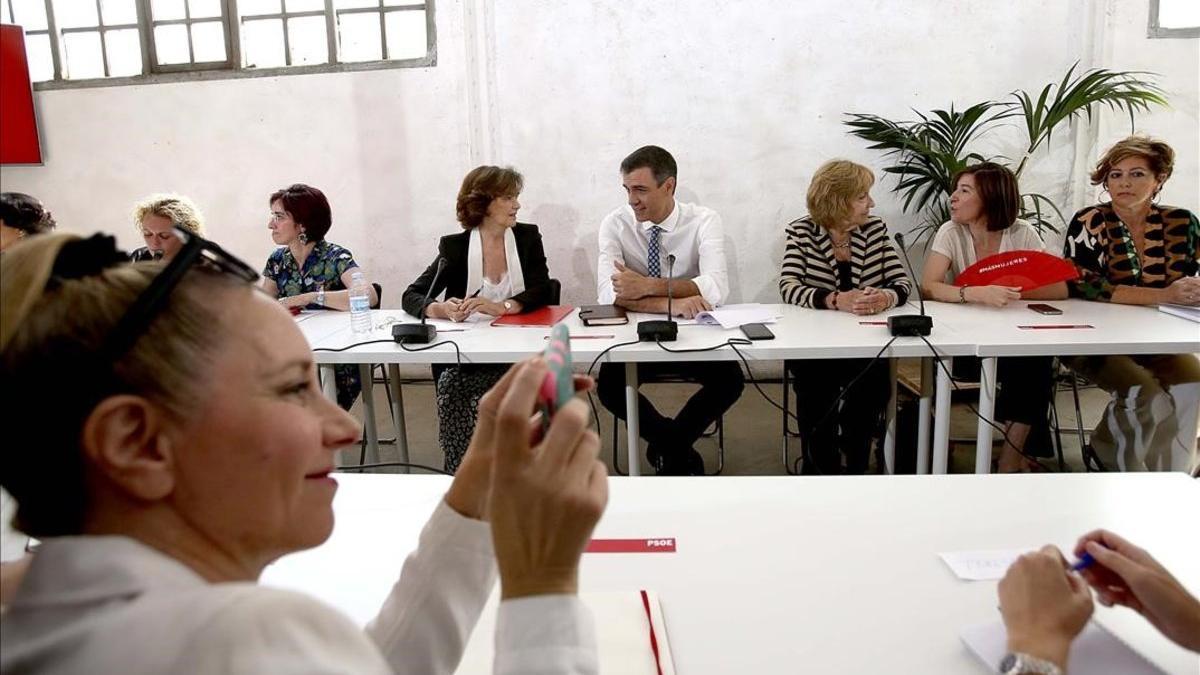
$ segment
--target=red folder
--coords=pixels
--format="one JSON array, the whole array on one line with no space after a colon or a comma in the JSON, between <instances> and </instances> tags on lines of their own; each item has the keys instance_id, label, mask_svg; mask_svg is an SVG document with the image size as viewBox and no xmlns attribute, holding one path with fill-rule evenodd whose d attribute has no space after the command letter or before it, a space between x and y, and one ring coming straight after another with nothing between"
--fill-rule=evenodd
<instances>
[{"instance_id":1,"label":"red folder","mask_svg":"<svg viewBox=\"0 0 1200 675\"><path fill-rule=\"evenodd\" d=\"M955 279L954 284L958 286L977 286L994 285L1018 287L1023 291L1028 291L1057 282L1077 279L1078 271L1072 262L1042 251L1028 250L1017 250L986 257L965 270Z\"/></svg>"},{"instance_id":2,"label":"red folder","mask_svg":"<svg viewBox=\"0 0 1200 675\"><path fill-rule=\"evenodd\" d=\"M540 327L549 327L554 325L574 311L574 307L570 305L551 305L527 312L502 316L494 320L490 325L497 326Z\"/></svg>"}]
</instances>

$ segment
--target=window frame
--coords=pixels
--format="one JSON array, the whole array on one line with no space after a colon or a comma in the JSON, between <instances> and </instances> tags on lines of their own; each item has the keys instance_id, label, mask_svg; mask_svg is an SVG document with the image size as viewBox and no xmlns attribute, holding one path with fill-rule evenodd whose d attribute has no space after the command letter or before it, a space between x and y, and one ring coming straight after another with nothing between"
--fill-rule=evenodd
<instances>
[{"instance_id":1,"label":"window frame","mask_svg":"<svg viewBox=\"0 0 1200 675\"><path fill-rule=\"evenodd\" d=\"M331 62L321 64L259 68L242 66L241 16L238 10L238 0L221 0L223 14L221 18L226 40L228 61L179 64L158 64L153 29L157 25L179 24L188 25L215 18L152 21L151 0L135 0L142 53L143 73L130 76L88 78L75 80L63 78L64 62L61 51L61 35L66 32L100 31L104 72L108 70L103 31L109 26L104 25L98 0L84 0L97 2L99 26L92 28L59 30L57 26L52 0L44 0L48 27L41 30L26 31L27 35L48 34L54 68L54 80L32 83L35 91L123 86L311 74L372 71L402 68L424 68L437 66L436 0L426 0L410 5L384 5L382 0L372 7L335 9L333 0L324 0L325 9L306 12L287 12L284 6L279 14L252 16L279 18L323 14L326 18L326 36ZM379 12L383 60L362 62L336 62L337 48L337 15ZM407 59L387 60L386 15L392 11L425 11L426 33L426 52L424 56ZM291 55L286 42L288 36L285 19L285 60L290 61ZM126 24L113 25L117 27L134 27ZM185 16L189 16L190 9L185 9Z\"/></svg>"},{"instance_id":2,"label":"window frame","mask_svg":"<svg viewBox=\"0 0 1200 675\"><path fill-rule=\"evenodd\" d=\"M1149 13L1147 37L1152 39L1157 38L1179 39L1200 38L1200 26L1185 28L1164 28L1159 25L1159 18L1160 0L1150 0L1149 7Z\"/></svg>"}]
</instances>

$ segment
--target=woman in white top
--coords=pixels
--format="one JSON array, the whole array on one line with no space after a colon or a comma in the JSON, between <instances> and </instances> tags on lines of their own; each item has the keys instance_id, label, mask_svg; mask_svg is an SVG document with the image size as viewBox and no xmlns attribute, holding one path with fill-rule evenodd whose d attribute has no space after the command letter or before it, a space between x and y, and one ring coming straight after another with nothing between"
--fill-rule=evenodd
<instances>
[{"instance_id":1,"label":"woman in white top","mask_svg":"<svg viewBox=\"0 0 1200 675\"><path fill-rule=\"evenodd\" d=\"M335 452L358 439L359 422L321 395L309 346L285 309L255 286L255 271L200 237L189 237L170 264L129 264L110 237L61 235L38 237L2 256L0 339L1 404L13 420L0 462L0 480L17 502L16 527L44 542L0 622L0 673L452 673L499 572L502 599L496 637L495 672L595 673L597 666L590 618L575 596L578 560L606 501L606 470L598 460L599 438L587 429L587 407L577 399L557 413L544 437L531 434L537 392L549 369L539 358L515 366L481 402L479 432L377 617L362 631L337 611L301 594L256 585L263 568L287 553L319 545L332 533Z\"/></svg>"},{"instance_id":2,"label":"woman in white top","mask_svg":"<svg viewBox=\"0 0 1200 675\"><path fill-rule=\"evenodd\" d=\"M955 187L950 200L951 220L941 226L935 236L922 270L921 291L924 298L944 302L969 303L1001 308L1018 299L1063 299L1067 297L1066 284L1061 282L1022 293L1019 288L998 285L978 286L956 286L951 283L963 271L979 260L1000 253L1019 250L1043 250L1044 246L1037 232L1026 222L1017 218L1020 207L1020 193L1016 177L1005 167L989 161L967 167L954 178ZM1052 385L1052 359L1045 357L999 359L997 376L999 389L995 416L1005 427L1005 441L998 459L998 469L1003 472L1037 469L1035 462L1024 456L1024 446L1033 426L1046 420Z\"/></svg>"}]
</instances>

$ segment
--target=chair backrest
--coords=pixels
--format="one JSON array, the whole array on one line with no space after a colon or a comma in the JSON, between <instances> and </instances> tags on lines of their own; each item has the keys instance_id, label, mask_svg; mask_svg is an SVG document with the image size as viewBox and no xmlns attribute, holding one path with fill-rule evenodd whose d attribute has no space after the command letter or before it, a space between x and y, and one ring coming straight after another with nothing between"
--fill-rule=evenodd
<instances>
[{"instance_id":1,"label":"chair backrest","mask_svg":"<svg viewBox=\"0 0 1200 675\"><path fill-rule=\"evenodd\" d=\"M372 283L373 288L374 288L377 300L375 304L372 307L372 309L379 309L382 305L382 295L383 293L381 284L377 283Z\"/></svg>"},{"instance_id":2,"label":"chair backrest","mask_svg":"<svg viewBox=\"0 0 1200 675\"><path fill-rule=\"evenodd\" d=\"M548 305L560 305L561 288L561 284L559 280L552 278L548 281L550 289L549 297L550 296Z\"/></svg>"}]
</instances>

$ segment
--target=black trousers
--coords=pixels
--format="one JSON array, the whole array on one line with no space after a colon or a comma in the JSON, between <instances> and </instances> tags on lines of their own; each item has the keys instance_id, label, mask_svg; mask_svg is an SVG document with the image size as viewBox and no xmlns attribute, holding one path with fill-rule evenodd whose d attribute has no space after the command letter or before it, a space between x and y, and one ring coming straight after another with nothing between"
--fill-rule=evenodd
<instances>
[{"instance_id":1,"label":"black trousers","mask_svg":"<svg viewBox=\"0 0 1200 675\"><path fill-rule=\"evenodd\" d=\"M705 430L737 401L744 389L744 376L738 362L673 362L637 364L638 384L667 379L677 379L700 384L701 389L690 398L674 419L663 416L640 392L638 398L639 431L641 436L665 455L684 453L701 437ZM624 364L605 363L601 365L597 385L598 395L604 407L620 419L627 419L624 388L626 380Z\"/></svg>"},{"instance_id":2,"label":"black trousers","mask_svg":"<svg viewBox=\"0 0 1200 675\"><path fill-rule=\"evenodd\" d=\"M871 444L882 429L890 388L888 359L852 359L793 360L786 363L797 399L799 424L804 455L804 473L824 475L864 474L868 466ZM844 390L839 406L836 402Z\"/></svg>"},{"instance_id":3,"label":"black trousers","mask_svg":"<svg viewBox=\"0 0 1200 675\"><path fill-rule=\"evenodd\" d=\"M1053 391L1053 357L1005 357L997 360L997 384L999 390L996 397L995 419L1004 422L1019 422L1034 426L1046 423L1050 401Z\"/></svg>"}]
</instances>

